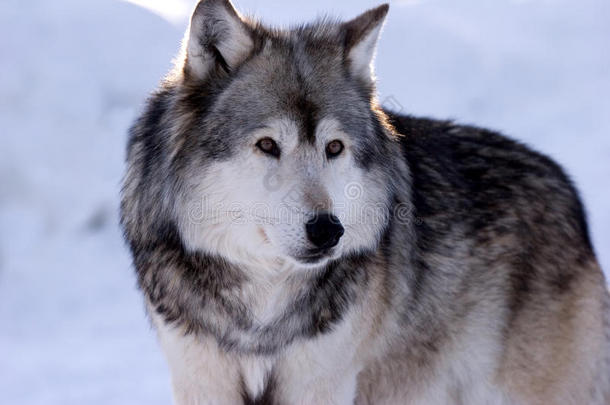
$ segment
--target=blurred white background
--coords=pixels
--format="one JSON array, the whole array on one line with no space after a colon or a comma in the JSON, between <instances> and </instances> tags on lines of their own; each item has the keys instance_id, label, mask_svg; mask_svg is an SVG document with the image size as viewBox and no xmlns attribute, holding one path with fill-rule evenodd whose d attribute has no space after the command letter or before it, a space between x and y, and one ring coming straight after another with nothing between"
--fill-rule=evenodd
<instances>
[{"instance_id":1,"label":"blurred white background","mask_svg":"<svg viewBox=\"0 0 610 405\"><path fill-rule=\"evenodd\" d=\"M145 98L166 71L179 46L193 1L45 0L1 0L0 13L0 404L166 404L170 402L169 375L146 319L117 223L118 193L122 173L127 129ZM492 127L536 147L562 163L578 185L587 207L595 246L607 275L610 266L610 1L606 0L408 0L391 2L390 14L378 49L377 68L381 101L407 112ZM244 13L260 16L268 23L284 25L308 21L323 13L349 18L378 3L373 0L322 1L238 0L235 5Z\"/></svg>"}]
</instances>

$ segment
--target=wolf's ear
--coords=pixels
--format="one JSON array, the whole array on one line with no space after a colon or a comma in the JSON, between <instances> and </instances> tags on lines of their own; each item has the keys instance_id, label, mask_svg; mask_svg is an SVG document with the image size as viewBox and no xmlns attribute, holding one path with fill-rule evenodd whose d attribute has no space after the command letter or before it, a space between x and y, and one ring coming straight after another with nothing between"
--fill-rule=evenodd
<instances>
[{"instance_id":1,"label":"wolf's ear","mask_svg":"<svg viewBox=\"0 0 610 405\"><path fill-rule=\"evenodd\" d=\"M186 38L186 61L184 67L185 75L197 79L204 80L213 69L220 68L228 73L246 58L253 47L253 41L250 30L246 22L242 19L229 0L200 0L192 15L188 32Z\"/></svg>"},{"instance_id":2,"label":"wolf's ear","mask_svg":"<svg viewBox=\"0 0 610 405\"><path fill-rule=\"evenodd\" d=\"M370 81L373 74L373 62L375 55L377 41L386 16L389 9L389 4L384 4L367 11L354 19L343 24L342 27L345 37L345 54L349 62L352 73L357 77Z\"/></svg>"}]
</instances>

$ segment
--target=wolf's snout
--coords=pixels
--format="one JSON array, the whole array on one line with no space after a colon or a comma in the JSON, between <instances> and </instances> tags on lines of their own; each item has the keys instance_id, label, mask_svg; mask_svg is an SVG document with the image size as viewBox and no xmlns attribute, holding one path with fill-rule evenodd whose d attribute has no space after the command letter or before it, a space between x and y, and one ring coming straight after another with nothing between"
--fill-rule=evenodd
<instances>
[{"instance_id":1,"label":"wolf's snout","mask_svg":"<svg viewBox=\"0 0 610 405\"><path fill-rule=\"evenodd\" d=\"M308 221L305 225L308 239L318 248L328 248L335 247L344 233L344 229L339 220L336 216L328 213L321 214L318 214Z\"/></svg>"}]
</instances>

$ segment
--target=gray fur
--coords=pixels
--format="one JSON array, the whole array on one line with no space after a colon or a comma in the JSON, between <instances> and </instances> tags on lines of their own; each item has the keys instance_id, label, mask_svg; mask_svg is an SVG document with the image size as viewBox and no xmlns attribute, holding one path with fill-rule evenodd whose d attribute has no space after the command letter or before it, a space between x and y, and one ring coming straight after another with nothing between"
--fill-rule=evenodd
<instances>
[{"instance_id":1,"label":"gray fur","mask_svg":"<svg viewBox=\"0 0 610 405\"><path fill-rule=\"evenodd\" d=\"M354 399L358 403L416 403L430 380L442 372L452 376L445 390L452 403L472 403L469 375L454 375L460 367L446 359L459 357L462 341L476 332L491 347L489 356L491 389L510 404L577 403L610 404L609 297L589 239L584 210L569 178L554 161L512 140L487 130L384 112L377 106L374 81L353 75L348 53L385 18L386 5L347 23L324 20L287 31L269 29L238 16L228 1L201 1L196 12L213 15L227 9L249 36L241 53L229 60L222 55L228 24L220 18L207 20L201 34L202 59L215 61L196 75L188 63L189 51L148 102L146 108L131 130L121 208L121 222L133 256L139 283L152 313L197 339L213 339L228 356L263 356L277 360L296 346L339 330L355 308L372 308L375 318L362 325L362 335L372 335L366 349L358 349L362 359ZM326 117L334 117L352 140L356 164L373 182L383 185L380 236L376 245L332 260L321 268L293 273L283 281L292 298L271 317L262 321L253 316L251 304L240 292L253 279L248 270L231 259L186 247L179 227L180 199L192 192L192 182L216 162L232 160L240 149L249 147L245 136L271 117L288 117L298 123L299 146L314 142L316 125ZM282 387L282 367L278 362L267 380L274 382L261 397L270 403L281 403L289 387ZM590 370L586 380L576 384L569 368ZM590 327L590 340L582 341L576 327ZM548 358L540 339L559 354ZM243 379L235 383L235 391L245 391ZM563 394L562 386L579 392ZM244 393L244 403L256 403Z\"/></svg>"}]
</instances>

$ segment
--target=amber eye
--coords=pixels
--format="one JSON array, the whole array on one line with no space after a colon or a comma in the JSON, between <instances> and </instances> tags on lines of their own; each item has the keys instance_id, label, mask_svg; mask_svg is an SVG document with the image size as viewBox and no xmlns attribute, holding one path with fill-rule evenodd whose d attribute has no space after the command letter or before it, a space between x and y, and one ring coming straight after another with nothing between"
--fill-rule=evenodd
<instances>
[{"instance_id":1,"label":"amber eye","mask_svg":"<svg viewBox=\"0 0 610 405\"><path fill-rule=\"evenodd\" d=\"M334 140L327 144L326 151L327 155L329 158L333 158L339 155L343 151L344 147L343 143L338 140Z\"/></svg>"},{"instance_id":2,"label":"amber eye","mask_svg":"<svg viewBox=\"0 0 610 405\"><path fill-rule=\"evenodd\" d=\"M280 154L280 150L277 144L273 139L269 138L263 138L258 141L256 145L259 149L265 153L277 158L279 158Z\"/></svg>"}]
</instances>

